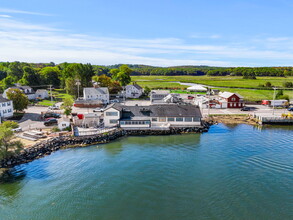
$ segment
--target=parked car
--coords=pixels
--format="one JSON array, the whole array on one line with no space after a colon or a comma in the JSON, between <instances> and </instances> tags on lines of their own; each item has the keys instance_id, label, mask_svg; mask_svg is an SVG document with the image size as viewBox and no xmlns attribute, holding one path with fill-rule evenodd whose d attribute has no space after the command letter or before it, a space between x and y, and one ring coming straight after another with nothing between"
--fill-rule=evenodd
<instances>
[{"instance_id":1,"label":"parked car","mask_svg":"<svg viewBox=\"0 0 293 220\"><path fill-rule=\"evenodd\" d=\"M19 127L11 130L14 132L21 132L23 130L21 129L23 128Z\"/></svg>"},{"instance_id":2,"label":"parked car","mask_svg":"<svg viewBox=\"0 0 293 220\"><path fill-rule=\"evenodd\" d=\"M241 108L241 111L250 111L250 107L244 106L246 107Z\"/></svg>"},{"instance_id":3,"label":"parked car","mask_svg":"<svg viewBox=\"0 0 293 220\"><path fill-rule=\"evenodd\" d=\"M293 111L293 107L289 108L286 110L290 111Z\"/></svg>"},{"instance_id":4,"label":"parked car","mask_svg":"<svg viewBox=\"0 0 293 220\"><path fill-rule=\"evenodd\" d=\"M117 99L113 99L115 100L110 100L110 103L119 103L119 100Z\"/></svg>"},{"instance_id":5,"label":"parked car","mask_svg":"<svg viewBox=\"0 0 293 220\"><path fill-rule=\"evenodd\" d=\"M97 108L92 111L94 112L103 112L105 110L102 108Z\"/></svg>"},{"instance_id":6,"label":"parked car","mask_svg":"<svg viewBox=\"0 0 293 220\"><path fill-rule=\"evenodd\" d=\"M62 115L52 112L48 112L44 114L44 118L60 118L61 116Z\"/></svg>"},{"instance_id":7,"label":"parked car","mask_svg":"<svg viewBox=\"0 0 293 220\"><path fill-rule=\"evenodd\" d=\"M50 119L44 122L45 127L46 126L57 125L58 123L57 119L53 118Z\"/></svg>"},{"instance_id":8,"label":"parked car","mask_svg":"<svg viewBox=\"0 0 293 220\"><path fill-rule=\"evenodd\" d=\"M194 96L188 95L188 99L190 100L194 99Z\"/></svg>"},{"instance_id":9,"label":"parked car","mask_svg":"<svg viewBox=\"0 0 293 220\"><path fill-rule=\"evenodd\" d=\"M49 105L48 110L60 110L59 107L55 106L50 106Z\"/></svg>"}]
</instances>

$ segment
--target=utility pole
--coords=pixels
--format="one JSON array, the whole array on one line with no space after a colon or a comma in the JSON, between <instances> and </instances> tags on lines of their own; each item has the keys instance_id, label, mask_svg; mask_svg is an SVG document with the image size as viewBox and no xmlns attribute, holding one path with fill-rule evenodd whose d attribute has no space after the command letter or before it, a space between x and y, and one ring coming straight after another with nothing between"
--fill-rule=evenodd
<instances>
[{"instance_id":1,"label":"utility pole","mask_svg":"<svg viewBox=\"0 0 293 220\"><path fill-rule=\"evenodd\" d=\"M274 115L275 109L275 101L276 91L276 87L272 88L274 89L273 102L273 116L276 116Z\"/></svg>"},{"instance_id":2,"label":"utility pole","mask_svg":"<svg viewBox=\"0 0 293 220\"><path fill-rule=\"evenodd\" d=\"M79 97L79 87L81 84L80 80L76 80L76 84L78 88L77 99L78 101Z\"/></svg>"},{"instance_id":3,"label":"utility pole","mask_svg":"<svg viewBox=\"0 0 293 220\"><path fill-rule=\"evenodd\" d=\"M51 99L51 103L53 106L53 102L52 89L52 85L48 85L50 86L50 93Z\"/></svg>"}]
</instances>

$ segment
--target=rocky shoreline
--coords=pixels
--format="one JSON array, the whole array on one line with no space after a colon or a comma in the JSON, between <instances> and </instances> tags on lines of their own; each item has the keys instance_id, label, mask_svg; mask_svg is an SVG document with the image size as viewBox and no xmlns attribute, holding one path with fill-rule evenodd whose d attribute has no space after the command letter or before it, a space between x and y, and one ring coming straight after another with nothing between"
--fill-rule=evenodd
<instances>
[{"instance_id":1,"label":"rocky shoreline","mask_svg":"<svg viewBox=\"0 0 293 220\"><path fill-rule=\"evenodd\" d=\"M258 125L258 120L250 115L211 115L210 117L206 119L207 122L211 124L216 124L220 123L227 124L245 124L254 125Z\"/></svg>"},{"instance_id":2,"label":"rocky shoreline","mask_svg":"<svg viewBox=\"0 0 293 220\"><path fill-rule=\"evenodd\" d=\"M63 149L75 147L82 147L96 144L105 143L112 141L124 136L129 136L136 135L134 136L155 135L167 135L187 133L200 133L208 131L209 125L205 123L205 126L201 128L194 127L190 128L171 128L168 130L128 130L118 129L105 133L96 135L73 137L75 136L59 137L53 138L43 142L35 144L34 146L25 149L21 152L8 158L4 159L0 161L0 168L3 171L8 168L11 168L17 165L27 163L39 158L49 155L53 152Z\"/></svg>"}]
</instances>

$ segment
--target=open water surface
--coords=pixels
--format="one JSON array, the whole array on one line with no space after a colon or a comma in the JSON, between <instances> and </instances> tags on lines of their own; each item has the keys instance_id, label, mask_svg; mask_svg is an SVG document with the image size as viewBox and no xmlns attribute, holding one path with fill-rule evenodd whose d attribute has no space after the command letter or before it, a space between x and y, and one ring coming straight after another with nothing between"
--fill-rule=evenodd
<instances>
[{"instance_id":1,"label":"open water surface","mask_svg":"<svg viewBox=\"0 0 293 220\"><path fill-rule=\"evenodd\" d=\"M18 166L13 169L4 177L0 178L0 220L40 219L48 220L79 219L131 220L150 219L170 220L177 219L283 219L293 219L293 129L289 127L273 127L260 130L248 125L227 126L220 124L211 127L209 133L168 136L151 136L122 138L114 142L97 146L64 150L56 152L51 155L24 165Z\"/></svg>"}]
</instances>

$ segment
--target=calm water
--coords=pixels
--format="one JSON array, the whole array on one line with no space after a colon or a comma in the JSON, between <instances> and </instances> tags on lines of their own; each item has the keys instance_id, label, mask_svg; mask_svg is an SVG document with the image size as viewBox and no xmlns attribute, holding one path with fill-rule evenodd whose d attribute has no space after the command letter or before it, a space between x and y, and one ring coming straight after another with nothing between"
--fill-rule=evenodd
<instances>
[{"instance_id":1,"label":"calm water","mask_svg":"<svg viewBox=\"0 0 293 220\"><path fill-rule=\"evenodd\" d=\"M288 127L282 128L273 128L260 130L247 125L240 125L232 127L218 125L212 127L208 133L170 136L153 136L124 138L112 143L84 148L63 150L28 164L16 167L9 175L1 179L0 188L0 219L48 219L53 220L58 219L92 219L121 220L158 219L162 220L187 219L293 219L293 129Z\"/></svg>"}]
</instances>

